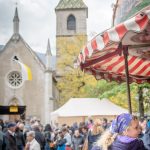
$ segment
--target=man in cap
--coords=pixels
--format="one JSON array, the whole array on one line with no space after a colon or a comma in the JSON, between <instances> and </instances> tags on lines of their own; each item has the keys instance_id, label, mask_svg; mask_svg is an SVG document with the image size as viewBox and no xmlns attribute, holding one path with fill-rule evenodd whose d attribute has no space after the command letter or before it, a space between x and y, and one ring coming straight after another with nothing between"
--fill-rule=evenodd
<instances>
[{"instance_id":1,"label":"man in cap","mask_svg":"<svg viewBox=\"0 0 150 150\"><path fill-rule=\"evenodd\" d=\"M16 124L12 122L10 123L8 123L7 127L8 129L4 136L4 143L5 147L4 145L4 150L17 150L16 138L15 137Z\"/></svg>"}]
</instances>

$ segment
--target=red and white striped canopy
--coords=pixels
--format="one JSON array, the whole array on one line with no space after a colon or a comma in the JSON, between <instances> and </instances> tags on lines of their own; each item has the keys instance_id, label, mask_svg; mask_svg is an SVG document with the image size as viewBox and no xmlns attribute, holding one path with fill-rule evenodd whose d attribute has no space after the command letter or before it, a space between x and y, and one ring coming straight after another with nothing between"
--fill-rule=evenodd
<instances>
[{"instance_id":1,"label":"red and white striped canopy","mask_svg":"<svg viewBox=\"0 0 150 150\"><path fill-rule=\"evenodd\" d=\"M122 55L123 49L124 46L128 47L128 59L129 79L130 83L135 82L137 83L150 82L150 11L146 11L141 13L140 13L134 17L100 34L95 37L90 41L87 44L80 54L79 54L77 62L86 73L92 74L98 79L114 80L120 82L124 81L126 80L125 75L125 69L124 56Z\"/></svg>"}]
</instances>

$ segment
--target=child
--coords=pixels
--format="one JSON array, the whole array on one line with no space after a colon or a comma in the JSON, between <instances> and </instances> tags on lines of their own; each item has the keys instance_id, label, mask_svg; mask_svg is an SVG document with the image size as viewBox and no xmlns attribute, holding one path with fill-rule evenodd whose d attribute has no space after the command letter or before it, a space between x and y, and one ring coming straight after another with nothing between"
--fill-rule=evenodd
<instances>
[{"instance_id":1,"label":"child","mask_svg":"<svg viewBox=\"0 0 150 150\"><path fill-rule=\"evenodd\" d=\"M132 114L125 113L118 116L117 116L115 120L113 120L109 130L106 131L97 142L97 146L96 146L91 150L146 150L146 148L144 146L142 141L138 139L138 136L140 132L139 123L137 117L130 115Z\"/></svg>"}]
</instances>

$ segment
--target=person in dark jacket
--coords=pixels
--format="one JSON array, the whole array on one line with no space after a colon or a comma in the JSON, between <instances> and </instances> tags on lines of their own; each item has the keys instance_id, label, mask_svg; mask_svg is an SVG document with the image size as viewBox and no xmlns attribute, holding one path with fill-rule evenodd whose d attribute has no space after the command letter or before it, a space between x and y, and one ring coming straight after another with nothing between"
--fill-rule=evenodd
<instances>
[{"instance_id":1,"label":"person in dark jacket","mask_svg":"<svg viewBox=\"0 0 150 150\"><path fill-rule=\"evenodd\" d=\"M37 125L33 126L33 130L35 133L35 140L40 144L41 150L44 150L45 143L45 139L43 134L40 132L39 127L40 126Z\"/></svg>"},{"instance_id":2,"label":"person in dark jacket","mask_svg":"<svg viewBox=\"0 0 150 150\"><path fill-rule=\"evenodd\" d=\"M106 118L103 118L102 122L102 126L105 131L108 127L108 122Z\"/></svg>"},{"instance_id":3,"label":"person in dark jacket","mask_svg":"<svg viewBox=\"0 0 150 150\"><path fill-rule=\"evenodd\" d=\"M146 128L146 130L142 138L142 142L143 140L144 146L148 149L146 150L150 150L150 128Z\"/></svg>"},{"instance_id":4,"label":"person in dark jacket","mask_svg":"<svg viewBox=\"0 0 150 150\"><path fill-rule=\"evenodd\" d=\"M19 128L20 127L16 127L16 133L15 131L17 145L18 150L24 150L25 145L25 141L23 133Z\"/></svg>"},{"instance_id":5,"label":"person in dark jacket","mask_svg":"<svg viewBox=\"0 0 150 150\"><path fill-rule=\"evenodd\" d=\"M0 124L0 150L2 150L3 143L4 135L2 131L2 128Z\"/></svg>"},{"instance_id":6,"label":"person in dark jacket","mask_svg":"<svg viewBox=\"0 0 150 150\"><path fill-rule=\"evenodd\" d=\"M116 139L112 144L112 146L111 146L106 149L101 148L98 146L93 147L93 149L91 150L148 150L146 149L145 148L142 141L137 139L131 142L127 143L123 142L125 141L122 142L118 139Z\"/></svg>"},{"instance_id":7,"label":"person in dark jacket","mask_svg":"<svg viewBox=\"0 0 150 150\"><path fill-rule=\"evenodd\" d=\"M56 142L56 144L57 150L66 150L66 145L65 145L67 141L64 137L63 133L60 131L59 130L58 136Z\"/></svg>"},{"instance_id":8,"label":"person in dark jacket","mask_svg":"<svg viewBox=\"0 0 150 150\"><path fill-rule=\"evenodd\" d=\"M78 129L76 129L72 138L72 149L75 150L81 150L84 142L84 137L80 134Z\"/></svg>"},{"instance_id":9,"label":"person in dark jacket","mask_svg":"<svg viewBox=\"0 0 150 150\"><path fill-rule=\"evenodd\" d=\"M52 143L55 141L52 139L52 129L50 124L46 124L44 131L44 135L46 144L45 145L44 150L50 150L54 149L54 146ZM52 145L53 147L49 147Z\"/></svg>"},{"instance_id":10,"label":"person in dark jacket","mask_svg":"<svg viewBox=\"0 0 150 150\"><path fill-rule=\"evenodd\" d=\"M82 130L80 131L83 136L85 142L85 140L88 134L88 128L85 126L82 127L78 130Z\"/></svg>"},{"instance_id":11,"label":"person in dark jacket","mask_svg":"<svg viewBox=\"0 0 150 150\"><path fill-rule=\"evenodd\" d=\"M93 147L93 149L91 150L147 150L144 146L142 140L138 139L138 136L140 132L139 122L136 116L134 116L128 113L124 113L116 117L116 119L112 121L112 123L109 129L101 136L100 140L98 140L97 145L98 146Z\"/></svg>"},{"instance_id":12,"label":"person in dark jacket","mask_svg":"<svg viewBox=\"0 0 150 150\"><path fill-rule=\"evenodd\" d=\"M2 131L4 127L4 123L2 119L0 119L0 126L2 127Z\"/></svg>"},{"instance_id":13,"label":"person in dark jacket","mask_svg":"<svg viewBox=\"0 0 150 150\"><path fill-rule=\"evenodd\" d=\"M125 140L120 137L120 140L118 136L116 140L115 140L110 148L110 150L146 150L146 149L143 144L143 142L139 139L132 139L132 138L126 141L126 138Z\"/></svg>"},{"instance_id":14,"label":"person in dark jacket","mask_svg":"<svg viewBox=\"0 0 150 150\"><path fill-rule=\"evenodd\" d=\"M15 135L16 124L14 123L8 123L7 127L8 129L9 130L5 133L4 137L4 141L3 150L17 150L16 138Z\"/></svg>"}]
</instances>

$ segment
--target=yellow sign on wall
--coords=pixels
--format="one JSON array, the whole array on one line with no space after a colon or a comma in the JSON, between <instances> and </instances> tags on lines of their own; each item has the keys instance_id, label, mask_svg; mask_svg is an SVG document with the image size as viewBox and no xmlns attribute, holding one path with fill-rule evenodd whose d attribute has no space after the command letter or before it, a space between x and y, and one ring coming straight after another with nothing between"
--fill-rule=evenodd
<instances>
[{"instance_id":1,"label":"yellow sign on wall","mask_svg":"<svg viewBox=\"0 0 150 150\"><path fill-rule=\"evenodd\" d=\"M12 112L18 112L18 107L16 106L10 106L9 111Z\"/></svg>"}]
</instances>

